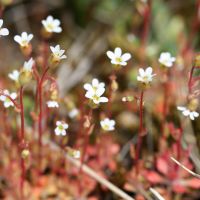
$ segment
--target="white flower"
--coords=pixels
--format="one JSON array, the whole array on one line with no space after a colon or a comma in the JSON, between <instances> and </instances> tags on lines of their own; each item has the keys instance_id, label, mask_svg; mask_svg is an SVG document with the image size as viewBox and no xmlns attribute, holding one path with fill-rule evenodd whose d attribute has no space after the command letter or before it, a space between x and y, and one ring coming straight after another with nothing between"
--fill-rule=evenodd
<instances>
[{"instance_id":1,"label":"white flower","mask_svg":"<svg viewBox=\"0 0 200 200\"><path fill-rule=\"evenodd\" d=\"M79 113L79 110L77 108L73 108L68 114L68 116L72 119L76 117Z\"/></svg>"},{"instance_id":2,"label":"white flower","mask_svg":"<svg viewBox=\"0 0 200 200\"><path fill-rule=\"evenodd\" d=\"M33 34L27 34L27 32L22 32L21 36L19 35L14 36L14 40L22 47L27 47L32 39L33 38Z\"/></svg>"},{"instance_id":3,"label":"white flower","mask_svg":"<svg viewBox=\"0 0 200 200\"><path fill-rule=\"evenodd\" d=\"M99 80L95 78L92 80L92 84L87 83L85 84L84 85L84 89L87 91L91 91L92 90L96 92L98 89L104 89L105 92L105 83L101 82L99 82Z\"/></svg>"},{"instance_id":4,"label":"white flower","mask_svg":"<svg viewBox=\"0 0 200 200\"><path fill-rule=\"evenodd\" d=\"M87 92L86 91L85 97L88 98L92 100L94 104L105 103L103 102L108 102L108 98L104 97L101 97L105 91L105 84L103 82L99 82L98 79L93 79L91 84L88 83L84 84L84 88Z\"/></svg>"},{"instance_id":5,"label":"white flower","mask_svg":"<svg viewBox=\"0 0 200 200\"><path fill-rule=\"evenodd\" d=\"M65 50L60 49L60 45L56 45L55 47L51 46L50 47L51 50L54 58L56 61L61 61L59 60L64 59L68 57L65 55L63 55L65 51Z\"/></svg>"},{"instance_id":6,"label":"white flower","mask_svg":"<svg viewBox=\"0 0 200 200\"><path fill-rule=\"evenodd\" d=\"M0 99L3 103L4 101L4 107L9 108L7 107L14 106L14 103L7 97L3 95L0 95ZM11 97L11 99L15 100L17 96L17 94L16 93L12 93L10 94L8 90L4 90L3 93L6 95Z\"/></svg>"},{"instance_id":7,"label":"white flower","mask_svg":"<svg viewBox=\"0 0 200 200\"><path fill-rule=\"evenodd\" d=\"M9 35L9 32L7 28L2 28L3 24L3 21L4 20L0 19L0 38L1 36L5 36Z\"/></svg>"},{"instance_id":8,"label":"white flower","mask_svg":"<svg viewBox=\"0 0 200 200\"><path fill-rule=\"evenodd\" d=\"M172 55L168 52L164 52L162 53L161 53L158 61L163 65L170 68L170 66L171 68L174 62L175 62L176 58L171 56Z\"/></svg>"},{"instance_id":9,"label":"white flower","mask_svg":"<svg viewBox=\"0 0 200 200\"><path fill-rule=\"evenodd\" d=\"M17 70L13 70L13 72L9 73L8 76L10 79L16 81L17 83L19 78L20 72Z\"/></svg>"},{"instance_id":10,"label":"white flower","mask_svg":"<svg viewBox=\"0 0 200 200\"><path fill-rule=\"evenodd\" d=\"M72 156L77 159L79 159L81 155L80 151L78 150L72 150Z\"/></svg>"},{"instance_id":11,"label":"white flower","mask_svg":"<svg viewBox=\"0 0 200 200\"><path fill-rule=\"evenodd\" d=\"M111 59L111 63L115 65L120 65L124 66L127 65L127 61L131 58L131 54L129 53L122 54L122 52L121 48L117 47L118 48L115 48L114 52L110 51L107 51L107 56Z\"/></svg>"},{"instance_id":12,"label":"white flower","mask_svg":"<svg viewBox=\"0 0 200 200\"><path fill-rule=\"evenodd\" d=\"M195 111L191 111L187 108L182 106L177 106L177 109L182 112L183 115L185 116L189 116L191 120L193 120L200 115L199 114L199 113Z\"/></svg>"},{"instance_id":13,"label":"white flower","mask_svg":"<svg viewBox=\"0 0 200 200\"><path fill-rule=\"evenodd\" d=\"M115 121L113 120L108 119L110 118L105 118L105 119L100 121L100 124L103 130L108 131L113 131L115 128Z\"/></svg>"},{"instance_id":14,"label":"white flower","mask_svg":"<svg viewBox=\"0 0 200 200\"><path fill-rule=\"evenodd\" d=\"M56 19L55 19L51 16L49 16L45 19L47 20L42 20L42 23L46 31L51 33L54 32L59 33L63 30L62 29L60 26L60 20Z\"/></svg>"},{"instance_id":15,"label":"white flower","mask_svg":"<svg viewBox=\"0 0 200 200\"><path fill-rule=\"evenodd\" d=\"M32 70L32 69L34 62L33 58L28 59L30 60L24 62L23 69L23 70L27 72L31 72Z\"/></svg>"},{"instance_id":16,"label":"white flower","mask_svg":"<svg viewBox=\"0 0 200 200\"><path fill-rule=\"evenodd\" d=\"M55 129L55 134L59 136L60 135L65 136L66 134L66 129L68 129L68 124L64 122L60 121L57 121L56 124L57 127Z\"/></svg>"},{"instance_id":17,"label":"white flower","mask_svg":"<svg viewBox=\"0 0 200 200\"><path fill-rule=\"evenodd\" d=\"M58 102L54 101L48 101L46 102L48 107L51 108L58 108L59 107Z\"/></svg>"},{"instance_id":18,"label":"white flower","mask_svg":"<svg viewBox=\"0 0 200 200\"><path fill-rule=\"evenodd\" d=\"M152 78L157 74L152 74L153 70L151 67L148 67L148 68L144 70L145 69L141 68L139 69L139 73L137 77L137 80L146 84L149 84L152 80Z\"/></svg>"}]
</instances>

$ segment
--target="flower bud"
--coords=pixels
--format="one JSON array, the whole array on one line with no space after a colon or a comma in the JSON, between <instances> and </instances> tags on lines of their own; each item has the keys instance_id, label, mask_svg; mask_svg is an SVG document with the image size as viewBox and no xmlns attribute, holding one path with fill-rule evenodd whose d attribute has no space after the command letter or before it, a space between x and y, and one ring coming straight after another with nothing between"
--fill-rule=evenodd
<instances>
[{"instance_id":1,"label":"flower bud","mask_svg":"<svg viewBox=\"0 0 200 200\"><path fill-rule=\"evenodd\" d=\"M24 149L23 151L22 149L21 156L24 160L25 159L29 157L30 153L31 152L27 149Z\"/></svg>"},{"instance_id":2,"label":"flower bud","mask_svg":"<svg viewBox=\"0 0 200 200\"><path fill-rule=\"evenodd\" d=\"M27 45L29 46L20 46L21 51L25 57L29 57L31 55L32 49L32 45L30 44Z\"/></svg>"}]
</instances>

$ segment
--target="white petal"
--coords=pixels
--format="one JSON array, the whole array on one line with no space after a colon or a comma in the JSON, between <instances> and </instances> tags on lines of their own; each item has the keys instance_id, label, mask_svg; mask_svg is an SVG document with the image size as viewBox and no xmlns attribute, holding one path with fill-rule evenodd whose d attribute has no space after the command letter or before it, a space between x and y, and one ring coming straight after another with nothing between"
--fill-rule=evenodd
<instances>
[{"instance_id":1,"label":"white petal","mask_svg":"<svg viewBox=\"0 0 200 200\"><path fill-rule=\"evenodd\" d=\"M190 111L188 110L186 110L182 112L184 116L186 116L190 115Z\"/></svg>"},{"instance_id":2,"label":"white petal","mask_svg":"<svg viewBox=\"0 0 200 200\"><path fill-rule=\"evenodd\" d=\"M56 27L55 29L54 27L54 32L58 33L62 32L62 28L60 27Z\"/></svg>"},{"instance_id":3,"label":"white petal","mask_svg":"<svg viewBox=\"0 0 200 200\"><path fill-rule=\"evenodd\" d=\"M3 20L1 18L0 20L0 28L1 28L3 24Z\"/></svg>"},{"instance_id":4,"label":"white petal","mask_svg":"<svg viewBox=\"0 0 200 200\"><path fill-rule=\"evenodd\" d=\"M62 124L61 121L57 121L56 124L56 126L58 126Z\"/></svg>"},{"instance_id":5,"label":"white petal","mask_svg":"<svg viewBox=\"0 0 200 200\"><path fill-rule=\"evenodd\" d=\"M60 135L60 131L58 127L54 130L56 135Z\"/></svg>"},{"instance_id":6,"label":"white petal","mask_svg":"<svg viewBox=\"0 0 200 200\"><path fill-rule=\"evenodd\" d=\"M193 113L190 113L189 116L191 120L194 120L195 119Z\"/></svg>"},{"instance_id":7,"label":"white petal","mask_svg":"<svg viewBox=\"0 0 200 200\"><path fill-rule=\"evenodd\" d=\"M98 88L96 91L96 95L99 96L100 96L105 92L105 88Z\"/></svg>"},{"instance_id":8,"label":"white petal","mask_svg":"<svg viewBox=\"0 0 200 200\"><path fill-rule=\"evenodd\" d=\"M143 68L139 68L139 74L142 76L146 75L145 74L145 72Z\"/></svg>"},{"instance_id":9,"label":"white petal","mask_svg":"<svg viewBox=\"0 0 200 200\"><path fill-rule=\"evenodd\" d=\"M200 114L195 111L192 112L194 117L198 117L199 115Z\"/></svg>"},{"instance_id":10,"label":"white petal","mask_svg":"<svg viewBox=\"0 0 200 200\"><path fill-rule=\"evenodd\" d=\"M17 36L14 36L14 40L18 43L21 44L21 37L19 35L15 35Z\"/></svg>"},{"instance_id":11,"label":"white petal","mask_svg":"<svg viewBox=\"0 0 200 200\"><path fill-rule=\"evenodd\" d=\"M106 53L109 58L111 59L115 59L115 54L111 51L107 51L107 53Z\"/></svg>"},{"instance_id":12,"label":"white petal","mask_svg":"<svg viewBox=\"0 0 200 200\"><path fill-rule=\"evenodd\" d=\"M117 49L116 47L114 52L116 57L121 57L122 52L121 48L117 47Z\"/></svg>"},{"instance_id":13,"label":"white petal","mask_svg":"<svg viewBox=\"0 0 200 200\"><path fill-rule=\"evenodd\" d=\"M93 79L92 82L92 86L94 87L98 87L99 83L98 79Z\"/></svg>"},{"instance_id":14,"label":"white petal","mask_svg":"<svg viewBox=\"0 0 200 200\"><path fill-rule=\"evenodd\" d=\"M4 36L9 35L9 32L7 28L3 28L1 29L0 30L0 35Z\"/></svg>"},{"instance_id":15,"label":"white petal","mask_svg":"<svg viewBox=\"0 0 200 200\"><path fill-rule=\"evenodd\" d=\"M108 98L104 97L100 97L100 100L99 101L103 103L106 102L108 102Z\"/></svg>"},{"instance_id":16,"label":"white petal","mask_svg":"<svg viewBox=\"0 0 200 200\"><path fill-rule=\"evenodd\" d=\"M130 53L126 53L121 56L123 57L121 57L123 61L127 61L131 58L131 54Z\"/></svg>"},{"instance_id":17,"label":"white petal","mask_svg":"<svg viewBox=\"0 0 200 200\"><path fill-rule=\"evenodd\" d=\"M69 125L68 127L68 124L64 123L63 126L64 129L68 129Z\"/></svg>"},{"instance_id":18,"label":"white petal","mask_svg":"<svg viewBox=\"0 0 200 200\"><path fill-rule=\"evenodd\" d=\"M177 109L181 111L183 111L187 110L185 107L181 106L177 106Z\"/></svg>"},{"instance_id":19,"label":"white petal","mask_svg":"<svg viewBox=\"0 0 200 200\"><path fill-rule=\"evenodd\" d=\"M85 84L84 85L84 89L87 90L93 90L92 85L88 83L87 83Z\"/></svg>"},{"instance_id":20,"label":"white petal","mask_svg":"<svg viewBox=\"0 0 200 200\"><path fill-rule=\"evenodd\" d=\"M153 70L151 67L149 67L144 71L149 75L151 75Z\"/></svg>"}]
</instances>

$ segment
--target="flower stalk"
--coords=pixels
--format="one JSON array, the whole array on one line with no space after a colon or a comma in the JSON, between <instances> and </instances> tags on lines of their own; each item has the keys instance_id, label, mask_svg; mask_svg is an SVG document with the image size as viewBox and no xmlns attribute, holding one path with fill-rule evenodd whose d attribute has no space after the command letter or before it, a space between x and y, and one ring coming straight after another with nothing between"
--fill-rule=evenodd
<instances>
[{"instance_id":1,"label":"flower stalk","mask_svg":"<svg viewBox=\"0 0 200 200\"><path fill-rule=\"evenodd\" d=\"M143 135L143 129L144 131L143 124L143 104L144 92L142 89L140 96L140 104L139 108L140 122L139 128L138 139L136 147L136 153L135 157L136 169L136 174L140 173L139 172L139 157L142 143Z\"/></svg>"},{"instance_id":2,"label":"flower stalk","mask_svg":"<svg viewBox=\"0 0 200 200\"><path fill-rule=\"evenodd\" d=\"M21 123L20 140L20 151L24 150L23 149L24 139L24 112L23 95L23 86L21 86L20 89L20 115ZM20 159L21 170L20 187L20 193L21 199L24 199L24 189L25 173L25 162L21 154Z\"/></svg>"}]
</instances>

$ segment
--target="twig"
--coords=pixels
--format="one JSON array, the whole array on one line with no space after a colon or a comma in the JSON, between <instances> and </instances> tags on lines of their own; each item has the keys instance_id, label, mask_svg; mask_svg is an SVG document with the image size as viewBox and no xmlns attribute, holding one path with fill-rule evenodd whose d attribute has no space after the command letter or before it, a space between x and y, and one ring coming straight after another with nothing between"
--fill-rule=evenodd
<instances>
[{"instance_id":1,"label":"twig","mask_svg":"<svg viewBox=\"0 0 200 200\"><path fill-rule=\"evenodd\" d=\"M153 193L158 200L165 200L155 189L151 188L149 190Z\"/></svg>"},{"instance_id":2,"label":"twig","mask_svg":"<svg viewBox=\"0 0 200 200\"><path fill-rule=\"evenodd\" d=\"M172 157L170 157L173 162L174 160L174 162L185 170L192 175L200 179L200 175L192 171L186 167L174 158Z\"/></svg>"}]
</instances>

